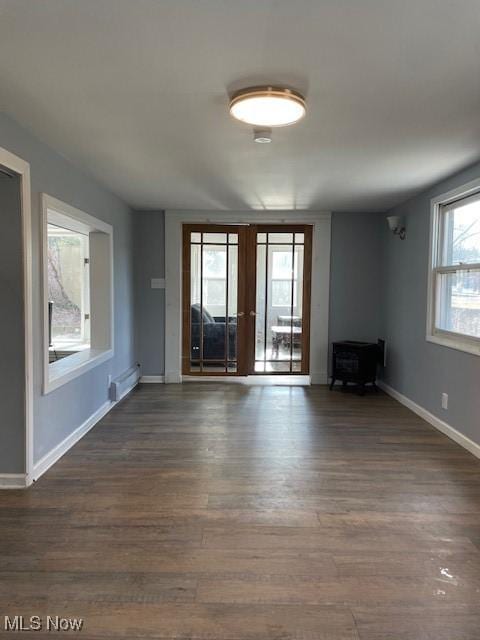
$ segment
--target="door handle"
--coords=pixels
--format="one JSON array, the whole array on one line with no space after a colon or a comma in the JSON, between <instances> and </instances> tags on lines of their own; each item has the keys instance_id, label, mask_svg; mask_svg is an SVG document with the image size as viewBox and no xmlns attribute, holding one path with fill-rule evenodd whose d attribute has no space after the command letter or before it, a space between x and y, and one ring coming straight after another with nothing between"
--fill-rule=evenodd
<instances>
[{"instance_id":1,"label":"door handle","mask_svg":"<svg viewBox=\"0 0 480 640\"><path fill-rule=\"evenodd\" d=\"M238 312L237 313L237 317L242 317L246 314L242 311Z\"/></svg>"},{"instance_id":2,"label":"door handle","mask_svg":"<svg viewBox=\"0 0 480 640\"><path fill-rule=\"evenodd\" d=\"M252 309L249 313L249 315L252 317L254 317L258 314L254 311Z\"/></svg>"}]
</instances>

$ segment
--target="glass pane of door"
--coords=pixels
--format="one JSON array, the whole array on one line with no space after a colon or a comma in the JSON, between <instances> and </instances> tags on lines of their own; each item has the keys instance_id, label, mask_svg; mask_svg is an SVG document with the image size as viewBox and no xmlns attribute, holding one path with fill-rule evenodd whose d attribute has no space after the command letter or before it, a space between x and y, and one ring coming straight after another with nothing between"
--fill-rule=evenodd
<instances>
[{"instance_id":1,"label":"glass pane of door","mask_svg":"<svg viewBox=\"0 0 480 640\"><path fill-rule=\"evenodd\" d=\"M304 280L304 268L305 259L304 242L305 234L288 232L265 232L263 230L257 234L256 243L257 256L256 273L255 347L255 373L301 373L303 356Z\"/></svg>"},{"instance_id":2,"label":"glass pane of door","mask_svg":"<svg viewBox=\"0 0 480 640\"><path fill-rule=\"evenodd\" d=\"M189 305L188 310L189 319L188 354L184 359L189 363L183 373L235 374L238 368L237 347L238 266L239 234L228 229L228 233L219 229L218 232L210 226L207 231L197 228L184 236L189 245L186 249L189 260L189 299L184 303Z\"/></svg>"}]
</instances>

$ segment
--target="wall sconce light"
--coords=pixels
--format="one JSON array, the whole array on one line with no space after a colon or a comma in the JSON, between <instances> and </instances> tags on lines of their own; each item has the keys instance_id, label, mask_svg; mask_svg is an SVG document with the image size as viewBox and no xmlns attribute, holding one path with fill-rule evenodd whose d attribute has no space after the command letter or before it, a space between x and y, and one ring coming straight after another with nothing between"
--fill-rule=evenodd
<instances>
[{"instance_id":1,"label":"wall sconce light","mask_svg":"<svg viewBox=\"0 0 480 640\"><path fill-rule=\"evenodd\" d=\"M387 221L390 229L394 234L399 236L402 241L406 238L406 232L405 221L402 216L388 216Z\"/></svg>"}]
</instances>

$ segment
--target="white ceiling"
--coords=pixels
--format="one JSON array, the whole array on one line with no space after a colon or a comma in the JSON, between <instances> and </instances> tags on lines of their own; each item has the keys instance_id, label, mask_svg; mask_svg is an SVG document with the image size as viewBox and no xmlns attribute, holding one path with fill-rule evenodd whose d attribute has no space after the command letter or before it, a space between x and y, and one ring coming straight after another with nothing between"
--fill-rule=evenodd
<instances>
[{"instance_id":1,"label":"white ceiling","mask_svg":"<svg viewBox=\"0 0 480 640\"><path fill-rule=\"evenodd\" d=\"M382 210L480 157L480 0L0 0L0 84L4 111L137 208L249 209L254 208ZM307 118L293 127L275 130L272 145L254 145L250 128L232 120L228 113L228 92L247 84L284 83L305 93L308 103Z\"/></svg>"}]
</instances>

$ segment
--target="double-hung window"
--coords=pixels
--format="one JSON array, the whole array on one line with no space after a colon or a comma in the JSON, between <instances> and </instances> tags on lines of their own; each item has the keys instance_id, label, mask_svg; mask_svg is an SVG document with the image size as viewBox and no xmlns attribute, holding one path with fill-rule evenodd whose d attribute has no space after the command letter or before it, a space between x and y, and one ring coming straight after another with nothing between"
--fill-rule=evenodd
<instances>
[{"instance_id":1,"label":"double-hung window","mask_svg":"<svg viewBox=\"0 0 480 640\"><path fill-rule=\"evenodd\" d=\"M432 223L431 262L427 339L441 344L473 353L480 354L480 184L472 183L461 189L432 200Z\"/></svg>"}]
</instances>

